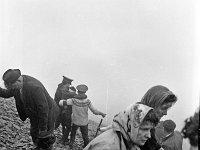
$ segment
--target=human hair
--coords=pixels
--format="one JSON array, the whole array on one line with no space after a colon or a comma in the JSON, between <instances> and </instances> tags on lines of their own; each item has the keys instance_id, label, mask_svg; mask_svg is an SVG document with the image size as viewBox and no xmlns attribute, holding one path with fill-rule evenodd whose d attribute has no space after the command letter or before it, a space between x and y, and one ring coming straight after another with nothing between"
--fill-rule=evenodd
<instances>
[{"instance_id":1,"label":"human hair","mask_svg":"<svg viewBox=\"0 0 200 150\"><path fill-rule=\"evenodd\" d=\"M175 130L176 126L175 122L171 120L165 120L163 123L164 130L168 133L168 134L173 132Z\"/></svg>"},{"instance_id":2,"label":"human hair","mask_svg":"<svg viewBox=\"0 0 200 150\"><path fill-rule=\"evenodd\" d=\"M159 120L159 119L155 111L155 109L154 111L153 109L149 111L143 120L142 124L146 124L148 122L153 123L154 127L155 126L158 124Z\"/></svg>"},{"instance_id":3,"label":"human hair","mask_svg":"<svg viewBox=\"0 0 200 150\"><path fill-rule=\"evenodd\" d=\"M185 124L181 132L182 132L183 136L183 138L188 138L191 145L194 146L198 146L198 142L199 130L199 109L198 107L198 112L194 112L196 113L194 115L190 117L185 120Z\"/></svg>"},{"instance_id":4,"label":"human hair","mask_svg":"<svg viewBox=\"0 0 200 150\"><path fill-rule=\"evenodd\" d=\"M173 102L175 103L177 101L177 97L173 94L169 95L168 95L165 100L164 100L162 104L168 103L170 102L174 103Z\"/></svg>"}]
</instances>

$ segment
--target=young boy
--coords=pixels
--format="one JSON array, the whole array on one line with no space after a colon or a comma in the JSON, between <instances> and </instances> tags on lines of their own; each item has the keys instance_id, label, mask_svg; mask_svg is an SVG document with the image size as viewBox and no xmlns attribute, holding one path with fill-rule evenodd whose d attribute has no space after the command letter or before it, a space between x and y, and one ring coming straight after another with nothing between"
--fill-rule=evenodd
<instances>
[{"instance_id":1,"label":"young boy","mask_svg":"<svg viewBox=\"0 0 200 150\"><path fill-rule=\"evenodd\" d=\"M72 105L72 115L73 113L72 121L73 125L72 126L71 136L70 143L70 147L72 147L75 140L75 137L77 129L80 127L80 129L84 142L84 147L89 143L88 134L88 108L96 115L100 115L103 117L105 117L107 115L103 113L94 108L91 102L87 97L86 92L88 89L88 87L86 85L82 84L80 86L79 84L76 88L78 91L77 97L66 100L61 100L59 103L60 106L64 107L67 105Z\"/></svg>"}]
</instances>

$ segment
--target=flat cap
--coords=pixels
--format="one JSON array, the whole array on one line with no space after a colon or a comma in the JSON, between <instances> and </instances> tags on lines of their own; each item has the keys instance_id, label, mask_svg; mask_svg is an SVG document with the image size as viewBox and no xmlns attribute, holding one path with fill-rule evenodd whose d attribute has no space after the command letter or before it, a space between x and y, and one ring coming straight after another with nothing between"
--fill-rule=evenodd
<instances>
[{"instance_id":1,"label":"flat cap","mask_svg":"<svg viewBox=\"0 0 200 150\"><path fill-rule=\"evenodd\" d=\"M21 71L18 69L8 69L3 75L2 80L3 78L4 82L9 83L13 83L17 81L17 80L21 75Z\"/></svg>"},{"instance_id":2,"label":"flat cap","mask_svg":"<svg viewBox=\"0 0 200 150\"><path fill-rule=\"evenodd\" d=\"M79 91L85 93L88 89L88 87L86 85L82 84L80 85L79 85L75 88Z\"/></svg>"},{"instance_id":3,"label":"flat cap","mask_svg":"<svg viewBox=\"0 0 200 150\"><path fill-rule=\"evenodd\" d=\"M63 76L62 84L63 83L64 84L68 84L66 83L70 84L72 84L70 83L74 80L72 79L71 79L65 76Z\"/></svg>"}]
</instances>

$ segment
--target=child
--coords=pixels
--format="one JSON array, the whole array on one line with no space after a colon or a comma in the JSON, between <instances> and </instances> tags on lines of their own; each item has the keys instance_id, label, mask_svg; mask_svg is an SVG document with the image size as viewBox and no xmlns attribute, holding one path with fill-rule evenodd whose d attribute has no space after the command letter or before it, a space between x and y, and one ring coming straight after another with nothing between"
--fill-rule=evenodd
<instances>
[{"instance_id":1,"label":"child","mask_svg":"<svg viewBox=\"0 0 200 150\"><path fill-rule=\"evenodd\" d=\"M80 127L80 131L81 131L84 142L84 147L89 143L88 134L88 108L96 115L100 115L103 117L105 117L107 115L103 113L94 108L91 102L87 97L86 92L88 89L88 87L86 85L82 84L80 85L79 85L75 88L78 90L78 94L75 98L71 98L67 100L61 100L59 103L60 106L72 105L72 115L73 113L72 121L73 125L72 126L71 136L70 143L70 147L72 147L75 140L75 137L77 129Z\"/></svg>"}]
</instances>

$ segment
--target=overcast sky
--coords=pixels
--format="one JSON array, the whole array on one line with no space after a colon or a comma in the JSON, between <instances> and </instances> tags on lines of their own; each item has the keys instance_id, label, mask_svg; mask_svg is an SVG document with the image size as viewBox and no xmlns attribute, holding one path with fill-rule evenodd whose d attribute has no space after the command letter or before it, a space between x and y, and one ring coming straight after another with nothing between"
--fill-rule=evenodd
<instances>
[{"instance_id":1,"label":"overcast sky","mask_svg":"<svg viewBox=\"0 0 200 150\"><path fill-rule=\"evenodd\" d=\"M100 110L107 113L104 123L110 123L113 115L124 109L130 104L140 101L142 97L149 88L155 85L165 85L177 95L178 101L164 119L173 119L176 123L179 130L182 128L184 119L193 114L195 110L199 105L199 73L198 69L199 65L199 32L199 2L192 0L175 0L171 1L163 0L75 0L25 0L1 0L0 5L0 76L9 68L19 68L23 74L30 75L39 79L46 87L52 97L53 97L58 84L62 81L62 76L64 75L73 79L73 85L76 86L83 83L89 86L88 97L92 100L94 106ZM99 121L101 117L97 117L96 121ZM3 87L2 80L0 86ZM94 115L89 116L94 119Z\"/></svg>"}]
</instances>

